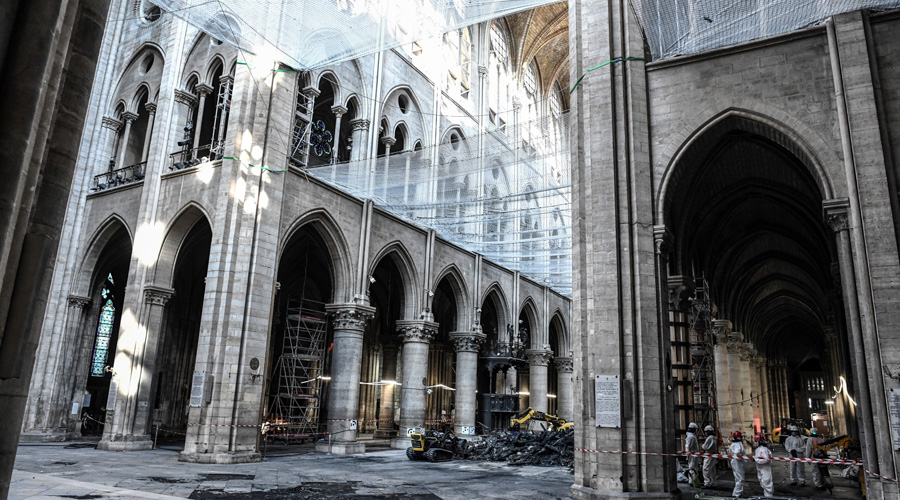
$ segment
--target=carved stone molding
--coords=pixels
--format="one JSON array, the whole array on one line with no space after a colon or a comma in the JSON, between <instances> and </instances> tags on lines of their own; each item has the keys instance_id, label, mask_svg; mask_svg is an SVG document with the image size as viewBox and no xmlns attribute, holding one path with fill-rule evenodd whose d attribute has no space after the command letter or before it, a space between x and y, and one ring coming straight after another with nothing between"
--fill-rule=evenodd
<instances>
[{"instance_id":1,"label":"carved stone molding","mask_svg":"<svg viewBox=\"0 0 900 500\"><path fill-rule=\"evenodd\" d=\"M732 324L729 320L721 319L717 319L712 321L713 334L715 335L717 343L723 345L727 344L728 335L732 332Z\"/></svg>"},{"instance_id":2,"label":"carved stone molding","mask_svg":"<svg viewBox=\"0 0 900 500\"><path fill-rule=\"evenodd\" d=\"M174 89L174 98L175 102L189 106L193 106L197 101L197 97L189 92L179 89Z\"/></svg>"},{"instance_id":3,"label":"carved stone molding","mask_svg":"<svg viewBox=\"0 0 900 500\"><path fill-rule=\"evenodd\" d=\"M342 116L342 115L347 113L349 109L344 106L338 105L336 105L331 107L331 112L337 116Z\"/></svg>"},{"instance_id":4,"label":"carved stone molding","mask_svg":"<svg viewBox=\"0 0 900 500\"><path fill-rule=\"evenodd\" d=\"M517 97L513 97L512 100L512 107L514 111L518 111L522 108L522 104L521 100Z\"/></svg>"},{"instance_id":5,"label":"carved stone molding","mask_svg":"<svg viewBox=\"0 0 900 500\"><path fill-rule=\"evenodd\" d=\"M212 93L214 89L212 86L206 84L200 83L195 86L195 90L198 96L202 98L202 97Z\"/></svg>"},{"instance_id":6,"label":"carved stone molding","mask_svg":"<svg viewBox=\"0 0 900 500\"><path fill-rule=\"evenodd\" d=\"M473 332L450 332L450 339L456 352L478 352L486 339L486 335L480 332L471 331Z\"/></svg>"},{"instance_id":7,"label":"carved stone molding","mask_svg":"<svg viewBox=\"0 0 900 500\"><path fill-rule=\"evenodd\" d=\"M743 341L743 337L742 333L733 331L728 334L726 344L730 352L739 352L740 347Z\"/></svg>"},{"instance_id":8,"label":"carved stone molding","mask_svg":"<svg viewBox=\"0 0 900 500\"><path fill-rule=\"evenodd\" d=\"M124 111L120 116L124 123L135 121L139 116L138 115L134 113L129 111Z\"/></svg>"},{"instance_id":9,"label":"carved stone molding","mask_svg":"<svg viewBox=\"0 0 900 500\"><path fill-rule=\"evenodd\" d=\"M483 77L485 77L488 73L488 69L486 66L482 66L480 64L477 68L478 73Z\"/></svg>"},{"instance_id":10,"label":"carved stone molding","mask_svg":"<svg viewBox=\"0 0 900 500\"><path fill-rule=\"evenodd\" d=\"M741 358L742 361L750 361L756 354L756 349L750 342L746 342L741 344L740 348Z\"/></svg>"},{"instance_id":11,"label":"carved stone molding","mask_svg":"<svg viewBox=\"0 0 900 500\"><path fill-rule=\"evenodd\" d=\"M173 289L152 285L146 285L144 288L144 297L146 303L153 305L165 306L170 299L174 296L175 292Z\"/></svg>"},{"instance_id":12,"label":"carved stone molding","mask_svg":"<svg viewBox=\"0 0 900 500\"><path fill-rule=\"evenodd\" d=\"M326 304L326 312L333 317L333 328L336 330L351 330L360 332L364 331L367 321L374 317L375 307L353 304Z\"/></svg>"},{"instance_id":13,"label":"carved stone molding","mask_svg":"<svg viewBox=\"0 0 900 500\"><path fill-rule=\"evenodd\" d=\"M145 104L145 110L151 115L155 115L157 111L158 106L156 102L149 102Z\"/></svg>"},{"instance_id":14,"label":"carved stone molding","mask_svg":"<svg viewBox=\"0 0 900 500\"><path fill-rule=\"evenodd\" d=\"M227 75L222 75L219 79L220 84L232 83L232 85L234 81L234 77L229 74L225 74Z\"/></svg>"},{"instance_id":15,"label":"carved stone molding","mask_svg":"<svg viewBox=\"0 0 900 500\"><path fill-rule=\"evenodd\" d=\"M825 220L829 227L835 232L843 231L849 229L849 200L845 198L840 199L826 200L822 203Z\"/></svg>"},{"instance_id":16,"label":"carved stone molding","mask_svg":"<svg viewBox=\"0 0 900 500\"><path fill-rule=\"evenodd\" d=\"M690 307L689 299L693 295L695 287L693 279L687 276L671 276L668 278L669 304L670 310L685 311Z\"/></svg>"},{"instance_id":17,"label":"carved stone molding","mask_svg":"<svg viewBox=\"0 0 900 500\"><path fill-rule=\"evenodd\" d=\"M673 241L674 238L664 225L655 225L653 228L655 248L656 253L662 255L667 255L672 251Z\"/></svg>"},{"instance_id":18,"label":"carved stone molding","mask_svg":"<svg viewBox=\"0 0 900 500\"><path fill-rule=\"evenodd\" d=\"M350 121L349 123L351 127L352 131L369 131L371 121L367 119L359 119L355 119Z\"/></svg>"},{"instance_id":19,"label":"carved stone molding","mask_svg":"<svg viewBox=\"0 0 900 500\"><path fill-rule=\"evenodd\" d=\"M542 349L527 349L526 354L530 366L548 366L553 357L553 351Z\"/></svg>"},{"instance_id":20,"label":"carved stone molding","mask_svg":"<svg viewBox=\"0 0 900 500\"><path fill-rule=\"evenodd\" d=\"M396 139L393 137L386 136L381 138L381 142L387 147L391 147L396 143Z\"/></svg>"},{"instance_id":21,"label":"carved stone molding","mask_svg":"<svg viewBox=\"0 0 900 500\"><path fill-rule=\"evenodd\" d=\"M118 131L121 127L123 125L122 121L107 116L102 117L102 121L101 125L102 127L110 129L114 131Z\"/></svg>"},{"instance_id":22,"label":"carved stone molding","mask_svg":"<svg viewBox=\"0 0 900 500\"><path fill-rule=\"evenodd\" d=\"M321 91L316 88L311 86L307 86L302 89L301 92L303 95L310 99L313 99L321 94Z\"/></svg>"},{"instance_id":23,"label":"carved stone molding","mask_svg":"<svg viewBox=\"0 0 900 500\"><path fill-rule=\"evenodd\" d=\"M401 320L396 322L397 330L404 342L408 342L429 343L433 339L437 332L438 327L438 323L421 320Z\"/></svg>"},{"instance_id":24,"label":"carved stone molding","mask_svg":"<svg viewBox=\"0 0 900 500\"><path fill-rule=\"evenodd\" d=\"M91 301L90 298L74 295L68 295L67 300L68 306L71 307L83 309L87 309L90 305Z\"/></svg>"},{"instance_id":25,"label":"carved stone molding","mask_svg":"<svg viewBox=\"0 0 900 500\"><path fill-rule=\"evenodd\" d=\"M554 360L554 364L559 372L570 373L574 372L574 366L572 357L556 357Z\"/></svg>"}]
</instances>

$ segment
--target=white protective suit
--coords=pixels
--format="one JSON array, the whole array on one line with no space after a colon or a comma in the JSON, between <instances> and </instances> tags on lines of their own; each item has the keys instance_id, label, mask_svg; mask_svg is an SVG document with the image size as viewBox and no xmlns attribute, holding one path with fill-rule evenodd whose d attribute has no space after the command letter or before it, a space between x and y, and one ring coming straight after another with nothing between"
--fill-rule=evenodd
<instances>
[{"instance_id":1,"label":"white protective suit","mask_svg":"<svg viewBox=\"0 0 900 500\"><path fill-rule=\"evenodd\" d=\"M817 436L812 436L806 440L805 455L808 458L815 458L813 452L815 447L823 442L822 438L816 435ZM819 464L811 464L813 481L814 485L820 488L824 486L822 475L819 468Z\"/></svg>"},{"instance_id":2,"label":"white protective suit","mask_svg":"<svg viewBox=\"0 0 900 500\"><path fill-rule=\"evenodd\" d=\"M740 497L743 491L744 483L745 460L740 458L732 458L731 463L734 476L735 484L732 496L735 497ZM741 457L745 456L743 442L732 442L729 448L729 455Z\"/></svg>"},{"instance_id":3,"label":"white protective suit","mask_svg":"<svg viewBox=\"0 0 900 500\"><path fill-rule=\"evenodd\" d=\"M695 434L691 432L687 432L685 443L685 452L692 453L697 453L700 451L699 442ZM688 458L688 468L694 471L695 473L699 473L699 458L694 456Z\"/></svg>"},{"instance_id":4,"label":"white protective suit","mask_svg":"<svg viewBox=\"0 0 900 500\"><path fill-rule=\"evenodd\" d=\"M716 487L716 473L715 469L717 459L709 457L704 457L702 468L704 479L704 487ZM717 436L714 434L709 434L702 445L703 453L717 453Z\"/></svg>"},{"instance_id":5,"label":"white protective suit","mask_svg":"<svg viewBox=\"0 0 900 500\"><path fill-rule=\"evenodd\" d=\"M765 446L759 446L756 451L754 458L756 463L758 480L763 490L765 497L774 497L774 488L771 464L771 451Z\"/></svg>"},{"instance_id":6,"label":"white protective suit","mask_svg":"<svg viewBox=\"0 0 900 500\"><path fill-rule=\"evenodd\" d=\"M805 452L806 444L804 440L801 436L790 435L786 440L784 445L790 456L797 458L805 458ZM799 482L801 486L805 485L805 464L801 462L791 461L790 466L791 484Z\"/></svg>"}]
</instances>

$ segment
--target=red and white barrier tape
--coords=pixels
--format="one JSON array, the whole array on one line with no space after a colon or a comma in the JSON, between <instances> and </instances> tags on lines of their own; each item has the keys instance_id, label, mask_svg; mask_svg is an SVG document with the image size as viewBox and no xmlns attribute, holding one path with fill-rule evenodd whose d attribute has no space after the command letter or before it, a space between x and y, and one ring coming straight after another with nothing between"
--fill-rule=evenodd
<instances>
[{"instance_id":1,"label":"red and white barrier tape","mask_svg":"<svg viewBox=\"0 0 900 500\"><path fill-rule=\"evenodd\" d=\"M752 460L756 457L745 455L733 455L706 453L694 453L680 452L676 453L644 452L613 450L596 450L580 448L574 450L587 453L630 455L661 456L711 458ZM891 482L900 483L898 480L864 469L864 463L856 460L828 459L780 457L773 456L769 458L774 461L791 462L797 462L815 464L837 465L860 466L864 470L866 474L877 477L882 480Z\"/></svg>"},{"instance_id":2,"label":"red and white barrier tape","mask_svg":"<svg viewBox=\"0 0 900 500\"><path fill-rule=\"evenodd\" d=\"M195 426L218 427L241 428L258 428L262 426L259 424L209 424L189 423L188 426L190 427Z\"/></svg>"}]
</instances>

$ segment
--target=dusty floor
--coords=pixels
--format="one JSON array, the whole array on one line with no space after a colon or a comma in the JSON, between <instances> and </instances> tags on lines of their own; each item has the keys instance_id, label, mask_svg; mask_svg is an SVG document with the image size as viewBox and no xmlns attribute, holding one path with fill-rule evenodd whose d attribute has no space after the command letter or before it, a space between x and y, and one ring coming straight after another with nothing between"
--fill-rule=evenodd
<instances>
[{"instance_id":1,"label":"dusty floor","mask_svg":"<svg viewBox=\"0 0 900 500\"><path fill-rule=\"evenodd\" d=\"M21 444L17 457L9 499L67 498L84 499L116 498L275 499L468 499L479 498L544 499L567 498L572 476L565 468L511 467L500 463L461 461L434 464L408 461L404 452L370 445L371 452L357 456L314 454L309 446L299 448L270 447L264 461L251 464L225 465L189 464L178 462L176 448L120 453L95 450L92 443ZM851 482L834 474L835 489L833 494L810 487L790 487L786 463L775 464L776 494L790 498L855 499L862 498ZM733 480L729 469L720 472L718 489L702 491L706 497L730 497ZM762 494L751 465L748 470L745 497ZM694 498L695 493L682 483L682 499Z\"/></svg>"}]
</instances>

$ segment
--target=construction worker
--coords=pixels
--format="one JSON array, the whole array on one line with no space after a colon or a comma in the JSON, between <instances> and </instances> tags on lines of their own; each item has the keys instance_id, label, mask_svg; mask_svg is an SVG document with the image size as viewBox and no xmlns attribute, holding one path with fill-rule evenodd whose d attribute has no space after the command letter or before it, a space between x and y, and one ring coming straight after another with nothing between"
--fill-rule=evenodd
<instances>
[{"instance_id":1,"label":"construction worker","mask_svg":"<svg viewBox=\"0 0 900 500\"><path fill-rule=\"evenodd\" d=\"M699 430L699 426L695 423L691 422L688 427L685 443L685 453L697 453L700 451L698 439L696 435ZM699 458L695 456L690 456L688 459L688 469L693 472L689 472L689 477L693 478L698 476L700 472L699 467Z\"/></svg>"},{"instance_id":2,"label":"construction worker","mask_svg":"<svg viewBox=\"0 0 900 500\"><path fill-rule=\"evenodd\" d=\"M811 436L806 440L805 453L806 457L815 458L815 452L817 448L823 441L816 428L814 426L810 431ZM812 464L812 472L813 482L816 488L823 489L824 485L823 478L818 464Z\"/></svg>"},{"instance_id":3,"label":"construction worker","mask_svg":"<svg viewBox=\"0 0 900 500\"><path fill-rule=\"evenodd\" d=\"M767 441L763 438L758 441L758 447L755 453L754 457L757 467L757 474L760 485L763 489L764 497L774 497L774 488L771 464L771 459L772 455L767 445Z\"/></svg>"},{"instance_id":4,"label":"construction worker","mask_svg":"<svg viewBox=\"0 0 900 500\"><path fill-rule=\"evenodd\" d=\"M710 457L704 457L702 467L704 479L704 487L716 487L716 473L715 469L717 459ZM708 425L703 429L706 434L706 438L702 446L703 452L711 454L717 453L718 449L717 442L718 441L715 429L712 425Z\"/></svg>"},{"instance_id":5,"label":"construction worker","mask_svg":"<svg viewBox=\"0 0 900 500\"><path fill-rule=\"evenodd\" d=\"M740 497L743 491L744 481L744 458L745 454L744 445L742 441L742 433L739 431L734 431L732 435L732 442L729 448L729 455L732 455L731 463L733 471L735 484L732 496L736 498Z\"/></svg>"},{"instance_id":6,"label":"construction worker","mask_svg":"<svg viewBox=\"0 0 900 500\"><path fill-rule=\"evenodd\" d=\"M784 444L785 448L792 458L804 458L806 445L800 434L798 426L789 426L791 434L786 440ZM805 486L805 467L803 462L795 461L790 461L791 486L795 486L799 483L800 486Z\"/></svg>"}]
</instances>

